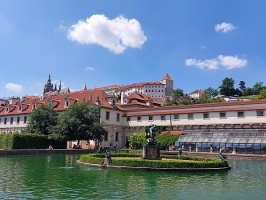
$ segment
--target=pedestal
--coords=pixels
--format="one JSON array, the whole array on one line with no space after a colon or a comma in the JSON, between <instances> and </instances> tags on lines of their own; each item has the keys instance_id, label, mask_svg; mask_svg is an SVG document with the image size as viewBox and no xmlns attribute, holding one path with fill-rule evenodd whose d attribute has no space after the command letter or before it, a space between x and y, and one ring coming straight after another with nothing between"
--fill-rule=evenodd
<instances>
[{"instance_id":1,"label":"pedestal","mask_svg":"<svg viewBox=\"0 0 266 200\"><path fill-rule=\"evenodd\" d=\"M147 145L143 147L143 159L158 160L160 160L161 159L160 154L160 147L157 145Z\"/></svg>"}]
</instances>

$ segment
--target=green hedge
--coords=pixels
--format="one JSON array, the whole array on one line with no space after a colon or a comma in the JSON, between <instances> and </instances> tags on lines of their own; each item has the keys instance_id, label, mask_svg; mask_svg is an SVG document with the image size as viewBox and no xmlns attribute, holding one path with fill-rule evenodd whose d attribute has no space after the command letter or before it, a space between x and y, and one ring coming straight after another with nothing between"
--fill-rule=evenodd
<instances>
[{"instance_id":1,"label":"green hedge","mask_svg":"<svg viewBox=\"0 0 266 200\"><path fill-rule=\"evenodd\" d=\"M0 149L12 149L13 144L14 134L0 134Z\"/></svg>"},{"instance_id":2,"label":"green hedge","mask_svg":"<svg viewBox=\"0 0 266 200\"><path fill-rule=\"evenodd\" d=\"M65 143L56 141L51 139L48 139L48 137L44 135L35 134L23 133L9 133L5 134L0 134L0 149L47 149L52 144L53 148L57 148L61 149L66 148L66 141Z\"/></svg>"},{"instance_id":3,"label":"green hedge","mask_svg":"<svg viewBox=\"0 0 266 200\"><path fill-rule=\"evenodd\" d=\"M221 161L218 159L205 158L201 157L184 156L180 158L176 158L163 155L161 157L166 159L160 160L153 160L141 159L139 154L122 154L116 153L118 154L112 154L111 152L111 157L112 161L111 165L118 166L140 167L163 168L214 168L227 167L229 166L227 161ZM89 154L87 155L81 155L80 160L82 162L87 163L98 164L102 165L104 161L104 154Z\"/></svg>"}]
</instances>

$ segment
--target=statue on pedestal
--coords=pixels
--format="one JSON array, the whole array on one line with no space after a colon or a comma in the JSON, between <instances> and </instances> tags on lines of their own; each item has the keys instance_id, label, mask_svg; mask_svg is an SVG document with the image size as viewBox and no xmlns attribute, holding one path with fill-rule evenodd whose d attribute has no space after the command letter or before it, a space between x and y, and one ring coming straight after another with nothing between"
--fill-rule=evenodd
<instances>
[{"instance_id":1,"label":"statue on pedestal","mask_svg":"<svg viewBox=\"0 0 266 200\"><path fill-rule=\"evenodd\" d=\"M148 133L146 134L146 138L148 142L148 145L156 145L157 143L156 139L155 138L155 126L153 123L150 128Z\"/></svg>"},{"instance_id":2,"label":"statue on pedestal","mask_svg":"<svg viewBox=\"0 0 266 200\"><path fill-rule=\"evenodd\" d=\"M157 160L161 159L160 156L160 148L158 144L157 146L157 142L155 138L155 126L156 125L152 124L148 131L146 135L146 138L148 142L148 144L143 147L143 158L146 159Z\"/></svg>"}]
</instances>

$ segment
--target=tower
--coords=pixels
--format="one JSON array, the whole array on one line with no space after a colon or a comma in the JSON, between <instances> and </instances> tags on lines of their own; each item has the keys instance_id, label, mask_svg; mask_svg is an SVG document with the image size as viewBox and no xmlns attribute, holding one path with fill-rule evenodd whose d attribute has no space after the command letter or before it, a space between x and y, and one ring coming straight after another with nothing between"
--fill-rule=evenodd
<instances>
[{"instance_id":1,"label":"tower","mask_svg":"<svg viewBox=\"0 0 266 200\"><path fill-rule=\"evenodd\" d=\"M171 77L170 77L168 73L166 73L163 78L162 77L161 83L165 84L165 96L172 96L173 94L173 81Z\"/></svg>"}]
</instances>

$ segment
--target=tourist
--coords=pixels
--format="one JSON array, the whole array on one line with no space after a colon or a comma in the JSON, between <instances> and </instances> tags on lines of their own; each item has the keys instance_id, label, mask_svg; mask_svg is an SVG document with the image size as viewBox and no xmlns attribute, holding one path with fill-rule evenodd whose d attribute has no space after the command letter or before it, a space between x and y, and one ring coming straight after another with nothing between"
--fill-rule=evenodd
<instances>
[{"instance_id":1,"label":"tourist","mask_svg":"<svg viewBox=\"0 0 266 200\"><path fill-rule=\"evenodd\" d=\"M236 150L234 146L233 149L232 154L236 154Z\"/></svg>"},{"instance_id":2,"label":"tourist","mask_svg":"<svg viewBox=\"0 0 266 200\"><path fill-rule=\"evenodd\" d=\"M189 151L193 150L192 149L191 145L190 147L189 145Z\"/></svg>"},{"instance_id":3,"label":"tourist","mask_svg":"<svg viewBox=\"0 0 266 200\"><path fill-rule=\"evenodd\" d=\"M182 156L182 148L180 146L178 150L178 155L181 156Z\"/></svg>"},{"instance_id":4,"label":"tourist","mask_svg":"<svg viewBox=\"0 0 266 200\"><path fill-rule=\"evenodd\" d=\"M210 147L210 151L212 154L213 150L213 147L211 145Z\"/></svg>"}]
</instances>

